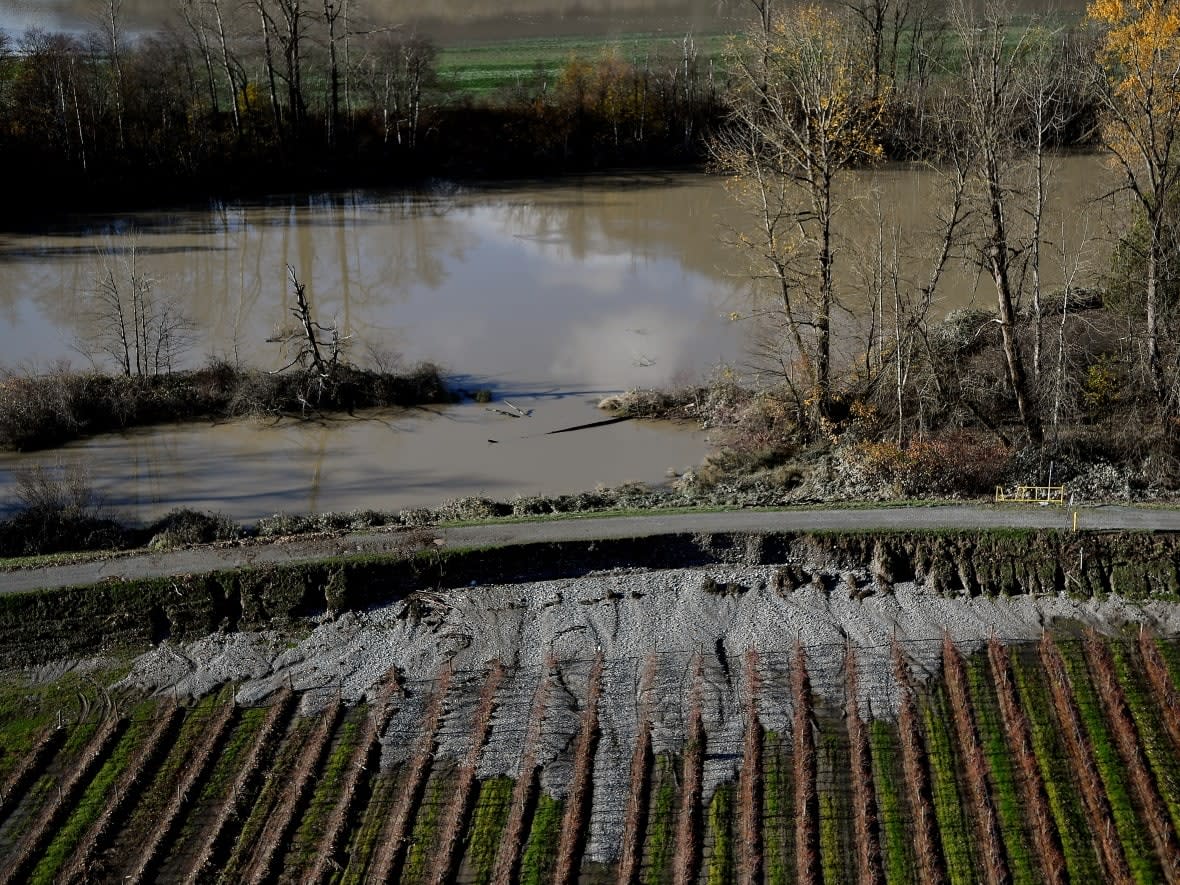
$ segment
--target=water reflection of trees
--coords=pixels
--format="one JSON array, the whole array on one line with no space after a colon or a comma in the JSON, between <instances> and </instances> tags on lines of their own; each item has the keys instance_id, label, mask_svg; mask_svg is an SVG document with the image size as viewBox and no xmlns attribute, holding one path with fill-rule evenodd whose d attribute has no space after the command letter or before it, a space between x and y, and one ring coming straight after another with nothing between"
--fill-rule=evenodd
<instances>
[{"instance_id":1,"label":"water reflection of trees","mask_svg":"<svg viewBox=\"0 0 1180 885\"><path fill-rule=\"evenodd\" d=\"M546 187L494 188L433 194L331 193L285 201L216 205L205 211L144 214L134 217L145 262L160 282L161 291L181 298L205 337L192 356L240 354L263 366L279 358L262 345L290 299L284 267L290 262L307 282L317 311L357 335L362 353L367 344L400 351L408 341L398 327L410 312L403 309L432 291L462 305L501 292L457 291L452 277L481 281L492 268L469 268L472 259L509 261L494 271L527 281L534 260L571 265L567 280L577 280L580 266L597 256L624 257L632 270L662 261L678 264L684 274L713 284L718 302L744 286L737 258L718 235L719 226L734 220L736 211L719 179L696 175L608 177ZM85 293L92 287L97 266L95 248L114 221L97 216L64 233L10 234L0 244L0 310L16 329L27 302L60 332L39 349L48 360L64 353L52 351L77 336ZM857 179L853 186L870 194L875 181L883 208L901 226L918 231L912 248L919 249L927 211L928 173L891 168ZM1062 214L1076 214L1100 161L1086 157L1063 159ZM871 196L849 209L865 218L850 220L842 248L851 250L872 238ZM943 307L959 307L971 299L971 279L963 277ZM851 309L864 283L852 277L842 281ZM507 243L527 244L522 259L519 247L505 253ZM417 334L419 350L430 351Z\"/></svg>"}]
</instances>

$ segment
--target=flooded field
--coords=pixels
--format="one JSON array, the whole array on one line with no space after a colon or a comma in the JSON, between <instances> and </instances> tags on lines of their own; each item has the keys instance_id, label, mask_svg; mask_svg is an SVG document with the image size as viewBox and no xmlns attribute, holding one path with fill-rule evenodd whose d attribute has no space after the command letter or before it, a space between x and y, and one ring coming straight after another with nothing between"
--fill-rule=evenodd
<instances>
[{"instance_id":1,"label":"flooded field","mask_svg":"<svg viewBox=\"0 0 1180 885\"><path fill-rule=\"evenodd\" d=\"M435 361L442 365L458 390L489 389L535 414L513 420L472 403L454 408L275 428L258 423L157 429L81 442L60 455L85 461L114 506L144 517L183 504L211 507L245 519L281 510L420 507L465 493L497 496L566 491L632 480L655 482L700 460L707 448L701 433L627 424L547 437L546 432L596 420L595 404L604 394L635 386L663 386L700 380L719 364L749 366L749 326L731 317L751 314L750 284L741 255L724 243L743 227L743 218L720 177L681 173L606 176L543 186L530 183L464 188L443 184L415 193L353 191L125 215L88 215L67 220L49 229L0 231L0 346L6 368L42 370L60 360L104 366L93 340L95 282L105 269L125 270L131 261L192 319L195 340L181 362L196 366L212 355L275 370L285 363L279 345L267 342L290 317L289 264L306 283L317 315L351 335L351 356L360 363ZM840 222L844 329L854 332L871 309L862 278L882 215L902 225L909 273L922 274L939 197L937 179L927 170L890 166L854 179ZM1047 229L1071 251L1084 250L1096 273L1103 267L1105 216L1093 199L1105 184L1104 166L1095 156L1062 159ZM974 305L990 308L993 295L972 266L960 263L947 275L936 312ZM11 469L45 455L0 457L0 499L11 484ZM1049 258L1043 271L1049 289L1061 283L1061 264ZM860 345L850 333L843 349L849 358Z\"/></svg>"}]
</instances>

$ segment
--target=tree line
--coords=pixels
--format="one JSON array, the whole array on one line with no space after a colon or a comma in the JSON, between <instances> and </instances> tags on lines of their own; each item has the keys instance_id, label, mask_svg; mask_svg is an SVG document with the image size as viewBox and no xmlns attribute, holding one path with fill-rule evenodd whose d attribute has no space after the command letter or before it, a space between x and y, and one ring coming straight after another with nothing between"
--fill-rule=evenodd
<instances>
[{"instance_id":1,"label":"tree line","mask_svg":"<svg viewBox=\"0 0 1180 885\"><path fill-rule=\"evenodd\" d=\"M0 36L0 155L12 169L34 166L45 173L42 181L17 186L41 201L159 195L174 190L199 195L247 187L264 188L395 181L430 175L488 175L588 169L611 164L700 162L708 158L707 137L726 124L726 103L746 79L745 68L758 49L742 34L719 59L703 54L691 33L625 51L607 46L593 57L573 57L557 72L538 67L492 97L477 98L458 81L440 76L438 48L427 35L368 19L347 0L172 0L171 21L152 33L129 32L120 0L95 0L92 28L79 34L35 30ZM942 88L956 77L962 56L944 0L832 0L843 29L854 31L866 50L866 93L883 104L881 146L887 155L904 159L925 156L942 135L935 122ZM1070 106L1069 125L1053 132L1056 139L1073 144L1091 137L1095 109L1082 83L1071 82L1057 99ZM1054 52L1064 58L1091 52L1087 34L1069 26L1060 30ZM748 0L766 26L786 13L771 0Z\"/></svg>"}]
</instances>

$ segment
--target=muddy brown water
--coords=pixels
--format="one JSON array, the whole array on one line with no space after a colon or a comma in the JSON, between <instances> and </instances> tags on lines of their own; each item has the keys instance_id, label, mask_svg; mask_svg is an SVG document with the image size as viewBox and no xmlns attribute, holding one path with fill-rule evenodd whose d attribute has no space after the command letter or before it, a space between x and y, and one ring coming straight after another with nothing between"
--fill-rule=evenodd
<instances>
[{"instance_id":1,"label":"muddy brown water","mask_svg":"<svg viewBox=\"0 0 1180 885\"><path fill-rule=\"evenodd\" d=\"M699 380L718 365L750 363L749 326L730 317L752 313L743 257L723 242L744 219L721 178L689 173L616 175L543 184L460 187L444 184L418 192L341 192L121 216L88 214L36 231L0 230L0 346L6 367L42 369L61 359L87 366L85 340L95 326L90 293L106 262L125 269L131 251L158 291L182 304L195 323L196 340L183 361L197 365L211 353L274 370L285 362L279 345L266 342L285 321L292 302L285 266L296 267L321 318L338 321L360 363L393 356L405 363L428 359L441 363L459 389L491 388L533 416L512 419L474 404L274 426L254 421L158 428L82 441L54 454L0 456L0 500L10 499L14 470L33 461L82 460L115 509L145 519L180 504L217 509L242 519L279 511L430 506L466 493L496 496L570 491L633 480L655 483L700 461L708 443L699 431L631 423L553 436L546 432L602 418L594 404L607 393L635 386L662 386ZM936 176L925 170L889 166L855 178L845 193L840 251L845 358L854 358L871 309L865 294L878 212L904 223L905 274L916 282L925 278L939 193ZM1061 159L1046 239L1083 252L1091 276L1103 268L1107 215L1092 199L1109 179L1101 160L1093 156ZM934 310L992 305L987 281L968 265L953 266ZM1046 286L1060 285L1061 265L1050 256L1045 259Z\"/></svg>"}]
</instances>

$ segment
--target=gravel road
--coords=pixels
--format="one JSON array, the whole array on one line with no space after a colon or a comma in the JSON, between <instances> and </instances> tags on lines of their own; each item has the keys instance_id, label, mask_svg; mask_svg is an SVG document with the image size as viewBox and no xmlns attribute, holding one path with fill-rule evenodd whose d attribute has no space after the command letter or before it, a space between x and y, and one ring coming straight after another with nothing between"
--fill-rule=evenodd
<instances>
[{"instance_id":1,"label":"gravel road","mask_svg":"<svg viewBox=\"0 0 1180 885\"><path fill-rule=\"evenodd\" d=\"M655 536L668 533L757 532L778 531L960 528L965 529L1009 527L1067 529L1071 525L1072 511L1058 507L971 505L931 506L674 514L600 518L586 518L427 529L440 547L459 547ZM0 573L0 593L92 584L109 579L129 579L202 573L244 566L294 562L359 553L387 552L406 548L407 530L396 530L245 544L123 556L98 561ZM1145 530L1180 531L1180 509L1106 506L1078 508L1080 529L1087 530Z\"/></svg>"}]
</instances>

